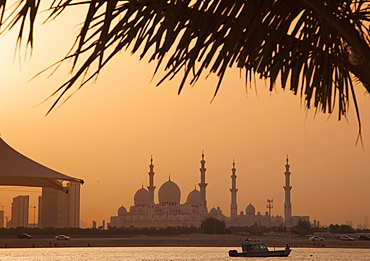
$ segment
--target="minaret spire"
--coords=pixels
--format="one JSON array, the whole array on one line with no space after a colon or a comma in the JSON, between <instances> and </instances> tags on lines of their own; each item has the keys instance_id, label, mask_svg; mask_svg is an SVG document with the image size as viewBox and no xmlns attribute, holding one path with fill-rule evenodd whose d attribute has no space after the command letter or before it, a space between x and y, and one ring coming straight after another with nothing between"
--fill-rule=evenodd
<instances>
[{"instance_id":1,"label":"minaret spire","mask_svg":"<svg viewBox=\"0 0 370 261\"><path fill-rule=\"evenodd\" d=\"M155 175L153 162L153 158L152 155L150 159L149 172L148 171L149 179L149 186L147 187L149 192L149 203L150 205L154 205L154 191L156 187L155 185L154 187L154 175Z\"/></svg>"},{"instance_id":2,"label":"minaret spire","mask_svg":"<svg viewBox=\"0 0 370 261\"><path fill-rule=\"evenodd\" d=\"M286 167L285 176L285 186L283 187L285 191L285 195L284 212L284 219L285 223L291 223L292 221L292 207L290 194L292 187L291 185L290 187L290 176L291 172L289 171L289 167L290 168L288 155L287 154L285 169Z\"/></svg>"},{"instance_id":3,"label":"minaret spire","mask_svg":"<svg viewBox=\"0 0 370 261\"><path fill-rule=\"evenodd\" d=\"M208 185L205 181L205 176L206 172L204 156L204 149L202 152L202 158L200 162L201 163L200 174L201 175L200 179L200 183L198 184L200 188L200 212L201 216L206 215L208 212L207 208L206 193L206 186Z\"/></svg>"},{"instance_id":4,"label":"minaret spire","mask_svg":"<svg viewBox=\"0 0 370 261\"><path fill-rule=\"evenodd\" d=\"M237 176L236 175L235 160L233 160L232 169L231 168L232 173L231 177L232 185L230 190L231 194L231 198L230 213L230 218L232 221L236 221L237 219L237 193L238 189L236 187L236 180Z\"/></svg>"}]
</instances>

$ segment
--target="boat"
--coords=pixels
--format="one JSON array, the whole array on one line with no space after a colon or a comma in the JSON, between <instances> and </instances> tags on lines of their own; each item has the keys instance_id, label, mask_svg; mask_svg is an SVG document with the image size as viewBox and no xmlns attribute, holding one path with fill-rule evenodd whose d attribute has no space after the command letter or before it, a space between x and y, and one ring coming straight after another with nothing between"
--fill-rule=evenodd
<instances>
[{"instance_id":1,"label":"boat","mask_svg":"<svg viewBox=\"0 0 370 261\"><path fill-rule=\"evenodd\" d=\"M286 257L290 254L291 250L288 244L286 245L285 249L281 250L274 250L270 251L263 242L257 241L251 241L247 239L246 241L241 242L242 252L238 252L237 250L229 250L229 256L232 257Z\"/></svg>"}]
</instances>

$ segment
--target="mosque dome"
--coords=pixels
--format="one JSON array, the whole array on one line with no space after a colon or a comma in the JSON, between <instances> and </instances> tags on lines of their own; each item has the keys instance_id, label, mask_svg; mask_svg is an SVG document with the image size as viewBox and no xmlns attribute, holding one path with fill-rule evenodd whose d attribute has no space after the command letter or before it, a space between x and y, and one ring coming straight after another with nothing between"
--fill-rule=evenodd
<instances>
[{"instance_id":1,"label":"mosque dome","mask_svg":"<svg viewBox=\"0 0 370 261\"><path fill-rule=\"evenodd\" d=\"M192 212L192 207L190 203L188 202L180 206L180 209L181 213L186 214L191 214Z\"/></svg>"},{"instance_id":2,"label":"mosque dome","mask_svg":"<svg viewBox=\"0 0 370 261\"><path fill-rule=\"evenodd\" d=\"M134 202L135 206L143 206L148 204L149 198L149 191L143 188L141 188L135 193L134 198Z\"/></svg>"},{"instance_id":3,"label":"mosque dome","mask_svg":"<svg viewBox=\"0 0 370 261\"><path fill-rule=\"evenodd\" d=\"M179 188L178 185L170 180L169 180L163 184L162 185L159 190L158 195L159 199L159 203L162 205L173 203L179 204L180 202L181 193Z\"/></svg>"},{"instance_id":4,"label":"mosque dome","mask_svg":"<svg viewBox=\"0 0 370 261\"><path fill-rule=\"evenodd\" d=\"M278 215L277 215L274 220L276 222L282 223L283 221L283 217Z\"/></svg>"},{"instance_id":5,"label":"mosque dome","mask_svg":"<svg viewBox=\"0 0 370 261\"><path fill-rule=\"evenodd\" d=\"M255 207L250 203L246 208L246 215L255 215Z\"/></svg>"},{"instance_id":6,"label":"mosque dome","mask_svg":"<svg viewBox=\"0 0 370 261\"><path fill-rule=\"evenodd\" d=\"M192 206L196 205L200 205L200 191L199 191L195 189L189 193L187 199L187 201L186 202L191 204Z\"/></svg>"},{"instance_id":7,"label":"mosque dome","mask_svg":"<svg viewBox=\"0 0 370 261\"><path fill-rule=\"evenodd\" d=\"M118 210L118 216L123 216L127 214L127 212L126 208L122 205Z\"/></svg>"},{"instance_id":8,"label":"mosque dome","mask_svg":"<svg viewBox=\"0 0 370 261\"><path fill-rule=\"evenodd\" d=\"M215 216L213 217L217 216L217 211L214 207L210 210L209 214L210 212L210 215Z\"/></svg>"}]
</instances>

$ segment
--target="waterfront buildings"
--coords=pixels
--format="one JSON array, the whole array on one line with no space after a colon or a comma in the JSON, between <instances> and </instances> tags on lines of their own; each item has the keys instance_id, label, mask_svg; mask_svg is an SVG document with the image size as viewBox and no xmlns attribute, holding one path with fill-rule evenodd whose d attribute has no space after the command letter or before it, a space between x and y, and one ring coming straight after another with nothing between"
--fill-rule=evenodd
<instances>
[{"instance_id":1,"label":"waterfront buildings","mask_svg":"<svg viewBox=\"0 0 370 261\"><path fill-rule=\"evenodd\" d=\"M9 225L14 228L19 227L28 227L29 209L29 196L27 195L20 195L14 198L13 197L12 208L10 224Z\"/></svg>"},{"instance_id":2,"label":"waterfront buildings","mask_svg":"<svg viewBox=\"0 0 370 261\"><path fill-rule=\"evenodd\" d=\"M80 227L80 183L76 182L70 182L64 187L68 192L68 193L58 190L51 188L42 188L42 194L39 198L39 228L52 227L62 228L67 227Z\"/></svg>"},{"instance_id":3,"label":"waterfront buildings","mask_svg":"<svg viewBox=\"0 0 370 261\"><path fill-rule=\"evenodd\" d=\"M41 221L40 227L78 227L80 218L80 184L84 184L83 180L75 178L62 174L38 163L18 152L10 146L0 137L0 185L9 186L41 187L43 193L39 201L39 217ZM7 224L8 227L25 227L29 226L28 220L29 204L29 196L19 196L13 199L11 220ZM34 213L33 227L36 222ZM66 186L64 182L68 182ZM35 206L32 206L35 210Z\"/></svg>"},{"instance_id":4,"label":"waterfront buildings","mask_svg":"<svg viewBox=\"0 0 370 261\"><path fill-rule=\"evenodd\" d=\"M4 210L0 210L0 228L3 228L4 226L4 218L5 218L4 214Z\"/></svg>"}]
</instances>

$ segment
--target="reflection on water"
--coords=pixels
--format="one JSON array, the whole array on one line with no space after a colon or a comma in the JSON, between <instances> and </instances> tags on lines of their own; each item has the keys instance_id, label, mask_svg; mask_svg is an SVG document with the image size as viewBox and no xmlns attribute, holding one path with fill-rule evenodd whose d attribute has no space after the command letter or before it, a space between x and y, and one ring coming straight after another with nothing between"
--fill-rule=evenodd
<instances>
[{"instance_id":1,"label":"reflection on water","mask_svg":"<svg viewBox=\"0 0 370 261\"><path fill-rule=\"evenodd\" d=\"M177 248L173 247L105 247L98 248L94 247L89 248L27 248L5 249L0 249L0 260L10 260L59 261L110 260L139 261L191 261L200 260L204 261L217 260L235 260L235 258L228 257L228 251L231 248L223 247L181 247ZM293 261L308 260L324 261L339 260L368 261L370 256L370 249L318 248L293 248L289 257L283 258L272 257L270 258L263 258L263 261L295 260ZM248 261L261 260L261 258L248 258Z\"/></svg>"}]
</instances>

